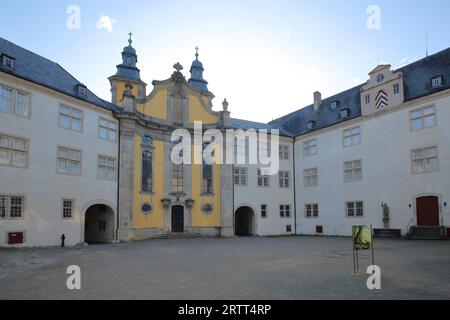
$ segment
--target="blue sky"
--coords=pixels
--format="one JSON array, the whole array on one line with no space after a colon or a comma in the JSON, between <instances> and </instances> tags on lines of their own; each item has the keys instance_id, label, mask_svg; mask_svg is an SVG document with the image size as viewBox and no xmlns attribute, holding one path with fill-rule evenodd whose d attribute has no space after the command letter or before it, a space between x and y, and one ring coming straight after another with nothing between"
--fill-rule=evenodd
<instances>
[{"instance_id":1,"label":"blue sky","mask_svg":"<svg viewBox=\"0 0 450 320\"><path fill-rule=\"evenodd\" d=\"M134 45L138 53L142 79L151 86L151 81L167 79L172 72L172 65L178 61L184 66L184 72L187 78L190 65L194 58L195 46L200 46L200 59L204 65L209 88L217 97L214 101L215 109L220 109L222 100L227 97L233 117L266 122L312 103L314 90L320 91L326 97L365 82L368 74L379 62L392 64L393 68L425 57L425 35L428 31L430 54L450 47L450 2L446 0L411 1L403 0L364 0L266 1L262 0L194 1L185 0L173 1L132 1L98 0L92 1L16 0L8 2L8 10L0 10L0 36L59 63L103 99L110 100L108 77L115 73L115 67L120 61L120 53L127 42L127 35L130 30L134 33ZM81 11L81 29L72 31L67 28L68 5L77 5ZM367 29L367 7L377 5L381 11L381 30ZM113 23L111 30L96 27L101 16L108 16Z\"/></svg>"}]
</instances>

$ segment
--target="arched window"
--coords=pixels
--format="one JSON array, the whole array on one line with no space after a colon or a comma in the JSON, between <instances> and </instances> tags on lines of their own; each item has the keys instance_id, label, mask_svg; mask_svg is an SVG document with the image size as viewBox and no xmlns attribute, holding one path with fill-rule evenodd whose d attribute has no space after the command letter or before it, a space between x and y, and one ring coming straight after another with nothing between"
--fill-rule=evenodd
<instances>
[{"instance_id":1,"label":"arched window","mask_svg":"<svg viewBox=\"0 0 450 320\"><path fill-rule=\"evenodd\" d=\"M213 192L213 166L208 164L203 164L202 177L202 194L212 194Z\"/></svg>"},{"instance_id":2,"label":"arched window","mask_svg":"<svg viewBox=\"0 0 450 320\"><path fill-rule=\"evenodd\" d=\"M143 150L142 155L142 171L141 176L142 188L142 192L152 192L153 190L153 167L152 152L148 150Z\"/></svg>"}]
</instances>

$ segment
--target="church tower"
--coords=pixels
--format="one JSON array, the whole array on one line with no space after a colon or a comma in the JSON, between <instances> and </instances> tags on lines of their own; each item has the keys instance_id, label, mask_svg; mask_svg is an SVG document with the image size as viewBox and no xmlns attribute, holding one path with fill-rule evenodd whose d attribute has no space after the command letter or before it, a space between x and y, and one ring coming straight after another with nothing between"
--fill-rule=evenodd
<instances>
[{"instance_id":1,"label":"church tower","mask_svg":"<svg viewBox=\"0 0 450 320\"><path fill-rule=\"evenodd\" d=\"M126 88L127 87L131 86L132 90L131 91L133 96L137 98L144 98L146 95L146 88L147 84L140 79L140 70L136 66L138 60L137 57L136 50L132 46L132 32L129 35L129 45L124 48L122 54L122 63L118 65L116 74L110 77L109 80L111 85L112 103L121 106L123 94Z\"/></svg>"},{"instance_id":2,"label":"church tower","mask_svg":"<svg viewBox=\"0 0 450 320\"><path fill-rule=\"evenodd\" d=\"M196 47L196 59L194 60L190 69L191 77L188 81L189 84L194 87L202 91L210 92L209 91L207 87L208 83L207 81L203 79L203 74L204 70L203 65L199 60L198 47Z\"/></svg>"}]
</instances>

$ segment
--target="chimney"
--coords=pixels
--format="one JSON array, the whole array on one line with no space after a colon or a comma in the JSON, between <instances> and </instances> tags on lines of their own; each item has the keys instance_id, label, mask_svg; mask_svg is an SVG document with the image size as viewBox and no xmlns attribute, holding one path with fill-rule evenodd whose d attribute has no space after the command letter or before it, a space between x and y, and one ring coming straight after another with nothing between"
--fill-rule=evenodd
<instances>
[{"instance_id":1,"label":"chimney","mask_svg":"<svg viewBox=\"0 0 450 320\"><path fill-rule=\"evenodd\" d=\"M315 92L314 93L314 111L318 111L319 108L322 102L321 93L317 91Z\"/></svg>"}]
</instances>

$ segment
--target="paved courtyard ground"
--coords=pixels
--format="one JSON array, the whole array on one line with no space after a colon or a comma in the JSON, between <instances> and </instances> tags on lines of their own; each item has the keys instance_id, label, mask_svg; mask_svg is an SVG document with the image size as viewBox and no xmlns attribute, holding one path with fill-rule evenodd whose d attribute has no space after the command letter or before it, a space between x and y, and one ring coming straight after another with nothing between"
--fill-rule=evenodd
<instances>
[{"instance_id":1,"label":"paved courtyard ground","mask_svg":"<svg viewBox=\"0 0 450 320\"><path fill-rule=\"evenodd\" d=\"M81 249L68 248L30 249L0 249L0 299L284 299L450 299L450 241L377 240L375 250L376 262L382 269L382 289L378 291L369 291L366 286L367 275L363 273L357 276L352 275L352 259L351 242L349 238L282 237L278 238L201 239L183 240L157 240L111 245L96 245ZM67 277L66 270L69 265L79 265L82 273L82 289L78 291L69 291L66 286ZM361 267L370 265L369 253L363 253L361 257Z\"/></svg>"}]
</instances>

